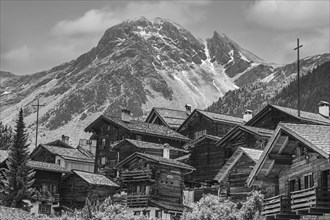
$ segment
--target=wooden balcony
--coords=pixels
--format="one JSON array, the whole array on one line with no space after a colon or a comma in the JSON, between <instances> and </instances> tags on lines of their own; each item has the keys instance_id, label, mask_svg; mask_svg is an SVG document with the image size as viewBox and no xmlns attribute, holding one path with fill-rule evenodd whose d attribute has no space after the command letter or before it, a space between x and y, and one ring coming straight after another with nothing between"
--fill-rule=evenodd
<instances>
[{"instance_id":1,"label":"wooden balcony","mask_svg":"<svg viewBox=\"0 0 330 220\"><path fill-rule=\"evenodd\" d=\"M291 192L291 207L293 211L297 211L298 214L315 215L319 214L330 213L330 188L312 187L312 188Z\"/></svg>"},{"instance_id":2,"label":"wooden balcony","mask_svg":"<svg viewBox=\"0 0 330 220\"><path fill-rule=\"evenodd\" d=\"M261 214L267 218L265 219L299 219L299 216L291 212L290 203L290 198L289 196L281 195L277 195L279 196L272 197L264 200L262 213Z\"/></svg>"},{"instance_id":3,"label":"wooden balcony","mask_svg":"<svg viewBox=\"0 0 330 220\"><path fill-rule=\"evenodd\" d=\"M128 195L127 196L127 206L131 208L136 207L147 207L148 205L149 196L144 194L130 194Z\"/></svg>"},{"instance_id":4,"label":"wooden balcony","mask_svg":"<svg viewBox=\"0 0 330 220\"><path fill-rule=\"evenodd\" d=\"M123 182L132 182L145 181L149 181L153 180L152 171L150 170L135 170L133 171L121 171L120 176L120 180Z\"/></svg>"}]
</instances>

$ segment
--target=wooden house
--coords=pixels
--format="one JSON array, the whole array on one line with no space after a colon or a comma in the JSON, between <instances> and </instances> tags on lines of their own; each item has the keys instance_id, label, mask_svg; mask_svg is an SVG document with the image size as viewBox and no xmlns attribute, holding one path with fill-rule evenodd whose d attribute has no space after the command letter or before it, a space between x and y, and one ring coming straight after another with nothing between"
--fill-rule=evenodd
<instances>
[{"instance_id":1,"label":"wooden house","mask_svg":"<svg viewBox=\"0 0 330 220\"><path fill-rule=\"evenodd\" d=\"M186 106L186 111L171 109L154 107L149 114L145 122L155 124L162 125L172 129L175 130L183 123L190 114L191 112L191 106L187 105Z\"/></svg>"},{"instance_id":2,"label":"wooden house","mask_svg":"<svg viewBox=\"0 0 330 220\"><path fill-rule=\"evenodd\" d=\"M246 181L256 163L257 163L263 151L254 149L239 147L233 154L226 163L220 170L217 174L215 178L219 183L221 185L220 189L220 193L222 196L229 197L235 200L241 200L245 199L252 189L246 185Z\"/></svg>"},{"instance_id":3,"label":"wooden house","mask_svg":"<svg viewBox=\"0 0 330 220\"><path fill-rule=\"evenodd\" d=\"M319 114L304 111L300 111L300 116L298 115L298 111L299 110L295 109L269 104L264 108L245 124L246 125L254 127L266 128L274 131L279 122L296 123L312 124L329 125L330 123L329 115L327 116L321 113L323 112L321 110Z\"/></svg>"},{"instance_id":4,"label":"wooden house","mask_svg":"<svg viewBox=\"0 0 330 220\"><path fill-rule=\"evenodd\" d=\"M174 147L180 148L186 143L190 141L190 139L165 126L132 120L129 110L123 109L121 118L113 117L107 117L102 115L86 128L85 131L93 133L91 140L97 140L95 162L95 172L101 171L101 169L108 168L111 170L117 162L117 159L113 159L113 156L111 150L113 143L119 141L126 139L131 139L161 144L165 144L166 143ZM114 177L115 173L110 171L107 175Z\"/></svg>"},{"instance_id":5,"label":"wooden house","mask_svg":"<svg viewBox=\"0 0 330 220\"><path fill-rule=\"evenodd\" d=\"M131 139L125 139L114 145L112 149L114 153L110 154L116 157L112 159L117 159L119 162L123 160L132 154L136 152L137 152L158 156L163 156L164 148L168 148L169 150L169 155L170 159L174 159L180 157L189 153L189 151L179 148L173 147L167 144L160 144L149 142L142 141Z\"/></svg>"},{"instance_id":6,"label":"wooden house","mask_svg":"<svg viewBox=\"0 0 330 220\"><path fill-rule=\"evenodd\" d=\"M267 198L264 202L262 214L268 219L298 219L309 215L318 216L323 216L318 219L330 219L330 205L330 133L330 126L322 125L300 124L280 123L277 128L273 136L269 141L260 158L247 180L248 186L270 184L274 187L275 197Z\"/></svg>"},{"instance_id":7,"label":"wooden house","mask_svg":"<svg viewBox=\"0 0 330 220\"><path fill-rule=\"evenodd\" d=\"M162 157L136 152L116 165L116 169L118 169L118 178L120 182L121 189L127 192L127 204L131 211L137 214L143 213L155 218L170 219L170 216L177 216L181 214L185 207L183 204L184 175L188 174L194 170L194 168L188 165L169 158L167 153L163 153L165 157Z\"/></svg>"},{"instance_id":8,"label":"wooden house","mask_svg":"<svg viewBox=\"0 0 330 220\"><path fill-rule=\"evenodd\" d=\"M239 118L222 114L214 113L201 110L195 109L189 116L181 125L177 130L180 133L190 138L191 139L195 139L203 135L209 135L221 137L225 135L226 133L237 125L244 123L243 118Z\"/></svg>"},{"instance_id":9,"label":"wooden house","mask_svg":"<svg viewBox=\"0 0 330 220\"><path fill-rule=\"evenodd\" d=\"M44 214L48 215L53 214L59 208L60 204L60 200L59 191L61 178L63 174L68 173L66 169L56 164L37 161L30 160L27 165L31 168L36 172L34 176L35 181L32 187L36 189L32 196L31 203L31 208L30 213L39 214Z\"/></svg>"},{"instance_id":10,"label":"wooden house","mask_svg":"<svg viewBox=\"0 0 330 220\"><path fill-rule=\"evenodd\" d=\"M69 174L63 177L60 190L61 205L72 208L82 208L85 204L87 198L93 203L97 201L101 202L109 196L113 195L119 186L114 182L103 175L86 172L82 171L74 170Z\"/></svg>"},{"instance_id":11,"label":"wooden house","mask_svg":"<svg viewBox=\"0 0 330 220\"><path fill-rule=\"evenodd\" d=\"M31 152L30 156L32 160L45 162L50 163L55 163L63 167L67 170L70 171L73 169L91 172L95 171L94 170L94 157L86 153L83 149L75 148L60 140L58 140L45 144L41 144Z\"/></svg>"}]
</instances>

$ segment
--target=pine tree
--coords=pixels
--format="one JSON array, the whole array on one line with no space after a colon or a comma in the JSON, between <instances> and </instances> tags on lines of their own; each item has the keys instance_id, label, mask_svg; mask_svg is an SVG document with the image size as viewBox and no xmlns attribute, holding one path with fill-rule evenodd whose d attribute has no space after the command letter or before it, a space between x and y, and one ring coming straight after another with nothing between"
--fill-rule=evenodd
<instances>
[{"instance_id":1,"label":"pine tree","mask_svg":"<svg viewBox=\"0 0 330 220\"><path fill-rule=\"evenodd\" d=\"M8 127L7 125L3 125L1 121L0 122L0 150L5 150L9 149L9 148L13 141L14 135L12 130L10 126Z\"/></svg>"},{"instance_id":2,"label":"pine tree","mask_svg":"<svg viewBox=\"0 0 330 220\"><path fill-rule=\"evenodd\" d=\"M14 138L13 144L9 147L9 155L7 161L7 165L8 169L3 169L3 176L0 181L1 183L0 185L3 196L2 201L3 205L10 207L15 207L20 208L24 207L23 199L29 199L31 195L32 191L32 185L34 181L33 177L35 172L27 166L27 164L30 158L29 157L28 146L27 141L28 137L23 119L23 111L24 110L20 109L18 120L16 122Z\"/></svg>"}]
</instances>

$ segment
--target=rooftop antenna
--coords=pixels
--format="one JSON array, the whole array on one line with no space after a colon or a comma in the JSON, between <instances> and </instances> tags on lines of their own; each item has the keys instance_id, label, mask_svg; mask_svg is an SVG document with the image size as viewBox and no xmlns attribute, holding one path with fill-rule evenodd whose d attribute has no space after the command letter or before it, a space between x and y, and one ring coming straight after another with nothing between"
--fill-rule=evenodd
<instances>
[{"instance_id":1,"label":"rooftop antenna","mask_svg":"<svg viewBox=\"0 0 330 220\"><path fill-rule=\"evenodd\" d=\"M299 69L300 71L299 64L299 48L300 48L304 45L299 45L299 38L297 38L297 47L293 49L296 50L297 50L297 72L298 88L298 101L297 105L299 106L297 106L298 112L298 117L300 117L300 74Z\"/></svg>"},{"instance_id":2,"label":"rooftop antenna","mask_svg":"<svg viewBox=\"0 0 330 220\"><path fill-rule=\"evenodd\" d=\"M39 111L39 107L44 106L46 106L44 104L42 105L39 104L39 99L37 99L37 104L36 105L32 105L33 107L37 107L37 113L36 128L36 136L35 147L37 147L37 143L38 133L38 123Z\"/></svg>"}]
</instances>

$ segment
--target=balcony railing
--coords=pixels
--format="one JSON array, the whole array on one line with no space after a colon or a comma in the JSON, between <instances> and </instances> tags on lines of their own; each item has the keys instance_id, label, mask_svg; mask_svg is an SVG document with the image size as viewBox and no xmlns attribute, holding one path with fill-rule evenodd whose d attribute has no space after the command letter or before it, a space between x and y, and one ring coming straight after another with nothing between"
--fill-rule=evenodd
<instances>
[{"instance_id":1,"label":"balcony railing","mask_svg":"<svg viewBox=\"0 0 330 220\"><path fill-rule=\"evenodd\" d=\"M149 204L148 203L149 196L144 194L131 194L127 195L127 206L131 208L134 207L145 207Z\"/></svg>"},{"instance_id":2,"label":"balcony railing","mask_svg":"<svg viewBox=\"0 0 330 220\"><path fill-rule=\"evenodd\" d=\"M132 171L121 171L120 176L120 178L122 182L130 182L145 181L152 180L152 171L150 170L136 170Z\"/></svg>"},{"instance_id":3,"label":"balcony railing","mask_svg":"<svg viewBox=\"0 0 330 220\"><path fill-rule=\"evenodd\" d=\"M277 195L279 196L272 197L264 200L263 207L262 215L267 216L267 215L282 214L286 213L290 214L291 212L290 203L290 199L288 196L282 195Z\"/></svg>"},{"instance_id":4,"label":"balcony railing","mask_svg":"<svg viewBox=\"0 0 330 220\"><path fill-rule=\"evenodd\" d=\"M323 208L330 209L330 188L314 187L310 188L293 192L291 192L291 206L292 210L296 211L297 210L302 210L310 208Z\"/></svg>"}]
</instances>

